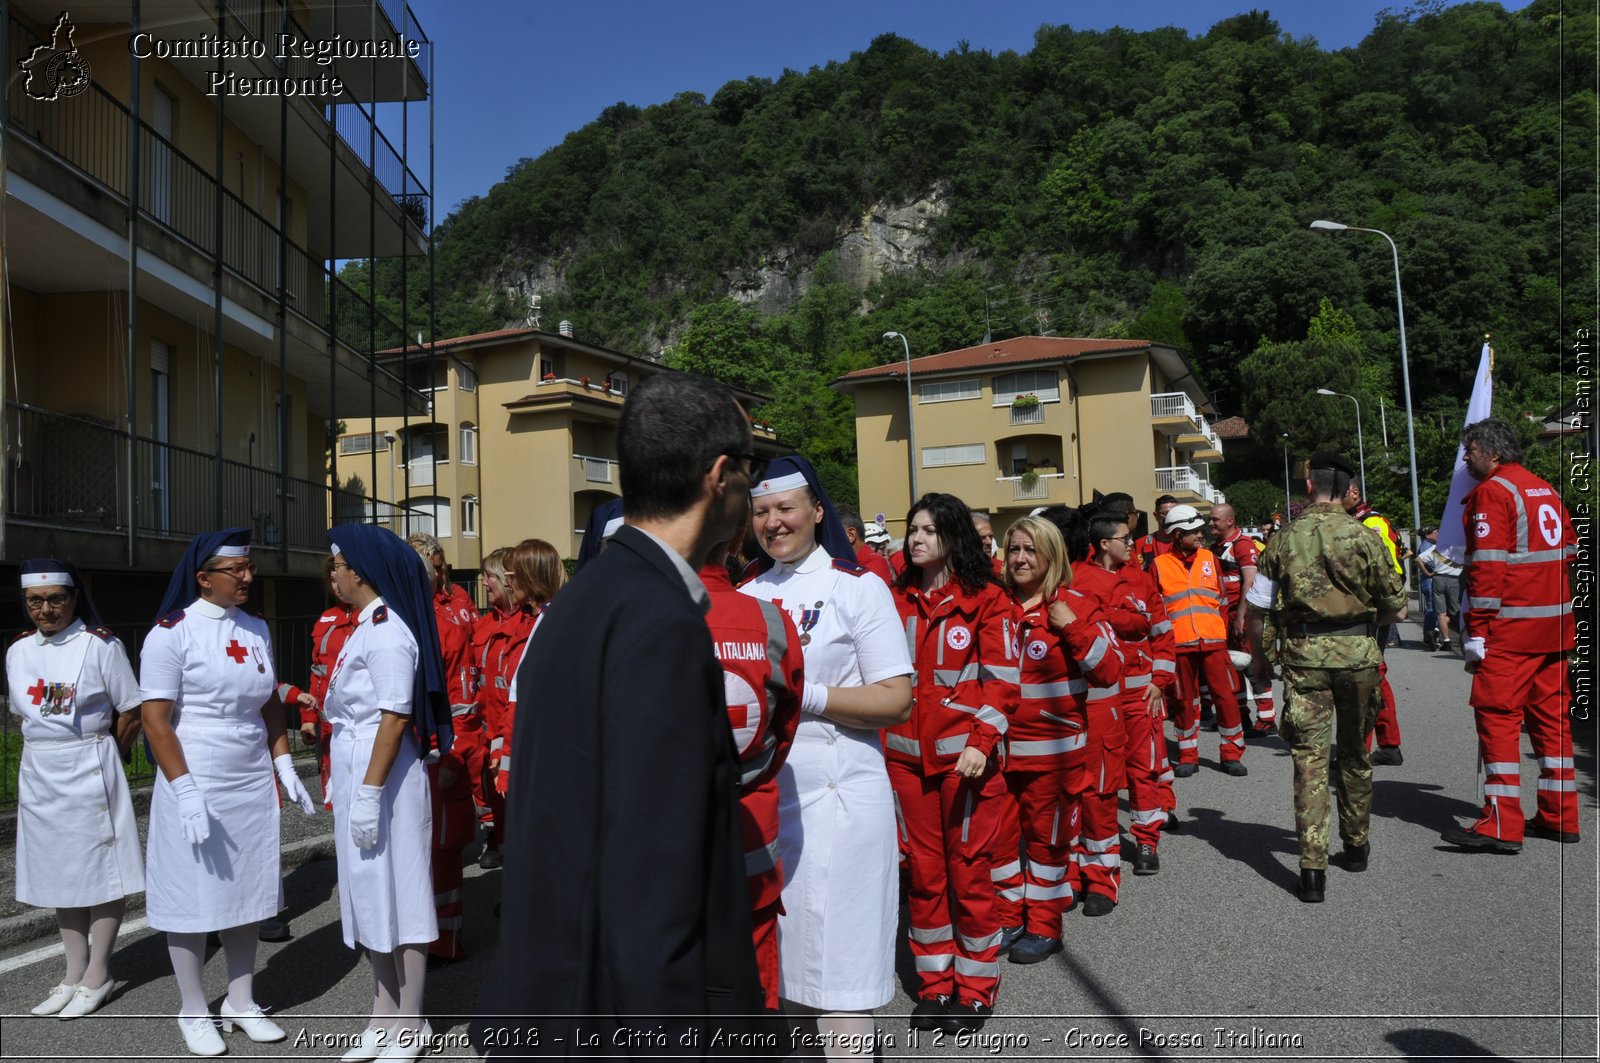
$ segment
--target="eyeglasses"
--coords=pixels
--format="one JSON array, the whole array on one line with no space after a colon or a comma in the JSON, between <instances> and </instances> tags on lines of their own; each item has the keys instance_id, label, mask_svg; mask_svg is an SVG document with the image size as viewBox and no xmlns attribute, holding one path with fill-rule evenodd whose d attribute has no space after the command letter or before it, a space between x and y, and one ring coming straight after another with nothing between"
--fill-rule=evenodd
<instances>
[{"instance_id":1,"label":"eyeglasses","mask_svg":"<svg viewBox=\"0 0 1600 1063\"><path fill-rule=\"evenodd\" d=\"M1119 537L1105 537L1104 541L1122 542L1130 545L1134 543L1135 539L1130 533Z\"/></svg>"},{"instance_id":2,"label":"eyeglasses","mask_svg":"<svg viewBox=\"0 0 1600 1063\"><path fill-rule=\"evenodd\" d=\"M348 570L352 567L347 563L342 561L334 561L329 566L330 572L340 569L344 569Z\"/></svg>"},{"instance_id":3,"label":"eyeglasses","mask_svg":"<svg viewBox=\"0 0 1600 1063\"><path fill-rule=\"evenodd\" d=\"M200 570L209 573L218 573L227 575L237 580L241 580L247 576L254 576L258 570L257 563L250 561L239 565L219 566Z\"/></svg>"},{"instance_id":4,"label":"eyeglasses","mask_svg":"<svg viewBox=\"0 0 1600 1063\"><path fill-rule=\"evenodd\" d=\"M46 596L25 595L23 599L25 607L28 611L38 611L47 606L56 609L62 608L72 601L73 595L66 593L58 593Z\"/></svg>"},{"instance_id":5,"label":"eyeglasses","mask_svg":"<svg viewBox=\"0 0 1600 1063\"><path fill-rule=\"evenodd\" d=\"M743 459L746 464L745 468L748 476L752 482L760 480L768 464L768 460L751 453L729 452L723 452L723 456Z\"/></svg>"}]
</instances>

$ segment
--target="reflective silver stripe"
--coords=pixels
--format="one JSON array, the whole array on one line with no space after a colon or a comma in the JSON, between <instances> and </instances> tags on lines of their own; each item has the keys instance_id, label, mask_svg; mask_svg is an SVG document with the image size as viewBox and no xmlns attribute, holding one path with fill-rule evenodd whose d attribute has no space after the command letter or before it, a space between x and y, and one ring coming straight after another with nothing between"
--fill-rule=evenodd
<instances>
[{"instance_id":1,"label":"reflective silver stripe","mask_svg":"<svg viewBox=\"0 0 1600 1063\"><path fill-rule=\"evenodd\" d=\"M1084 693L1087 689L1087 683L1083 678L1049 683L1020 685L1020 697L1028 699L1043 699L1064 697Z\"/></svg>"},{"instance_id":2,"label":"reflective silver stripe","mask_svg":"<svg viewBox=\"0 0 1600 1063\"><path fill-rule=\"evenodd\" d=\"M905 630L908 653L910 660L915 661L917 656L916 631L918 617L913 616L907 618L905 622ZM913 684L916 684L916 676L913 674Z\"/></svg>"},{"instance_id":3,"label":"reflective silver stripe","mask_svg":"<svg viewBox=\"0 0 1600 1063\"><path fill-rule=\"evenodd\" d=\"M884 742L887 747L898 752L920 757L920 742L916 739L890 732L885 732L883 736Z\"/></svg>"},{"instance_id":4,"label":"reflective silver stripe","mask_svg":"<svg viewBox=\"0 0 1600 1063\"><path fill-rule=\"evenodd\" d=\"M1198 749L1198 737L1190 737L1188 738L1180 738L1177 744L1180 749Z\"/></svg>"},{"instance_id":5,"label":"reflective silver stripe","mask_svg":"<svg viewBox=\"0 0 1600 1063\"><path fill-rule=\"evenodd\" d=\"M1501 598L1473 597L1469 596L1466 607L1468 609L1490 609L1497 610L1501 608Z\"/></svg>"},{"instance_id":6,"label":"reflective silver stripe","mask_svg":"<svg viewBox=\"0 0 1600 1063\"><path fill-rule=\"evenodd\" d=\"M971 952L980 952L992 948L998 947L1001 940L1002 934L999 929L984 937L969 937L963 934L959 936L961 946Z\"/></svg>"},{"instance_id":7,"label":"reflective silver stripe","mask_svg":"<svg viewBox=\"0 0 1600 1063\"><path fill-rule=\"evenodd\" d=\"M779 851L776 839L762 847L745 851L744 860L745 871L747 876L754 876L773 870L777 865Z\"/></svg>"},{"instance_id":8,"label":"reflective silver stripe","mask_svg":"<svg viewBox=\"0 0 1600 1063\"><path fill-rule=\"evenodd\" d=\"M471 703L464 704L451 704L451 713L452 717L460 717L470 714L475 709L475 705Z\"/></svg>"},{"instance_id":9,"label":"reflective silver stripe","mask_svg":"<svg viewBox=\"0 0 1600 1063\"><path fill-rule=\"evenodd\" d=\"M980 721L988 724L1002 734L1006 732L1008 725L1006 715L991 706L985 705L975 708L958 703L947 699L943 704L949 708L974 715Z\"/></svg>"},{"instance_id":10,"label":"reflective silver stripe","mask_svg":"<svg viewBox=\"0 0 1600 1063\"><path fill-rule=\"evenodd\" d=\"M1089 689L1086 700L1089 703L1093 703L1111 698L1117 697L1121 691L1116 687L1096 687Z\"/></svg>"},{"instance_id":11,"label":"reflective silver stripe","mask_svg":"<svg viewBox=\"0 0 1600 1063\"><path fill-rule=\"evenodd\" d=\"M987 666L982 669L982 677L984 678L1002 681L1015 685L1019 683L1020 677L1020 668L1012 666Z\"/></svg>"},{"instance_id":12,"label":"reflective silver stripe","mask_svg":"<svg viewBox=\"0 0 1600 1063\"><path fill-rule=\"evenodd\" d=\"M1241 735L1243 728L1241 726L1232 728L1222 727L1218 727L1218 733L1224 736L1231 737Z\"/></svg>"},{"instance_id":13,"label":"reflective silver stripe","mask_svg":"<svg viewBox=\"0 0 1600 1063\"><path fill-rule=\"evenodd\" d=\"M1049 885L1033 882L1024 883L1025 900L1048 900L1070 898L1074 895L1074 888L1071 882L1064 881Z\"/></svg>"},{"instance_id":14,"label":"reflective silver stripe","mask_svg":"<svg viewBox=\"0 0 1600 1063\"><path fill-rule=\"evenodd\" d=\"M1575 765L1573 757L1540 757L1539 761L1542 767L1558 770L1565 769L1573 769Z\"/></svg>"},{"instance_id":15,"label":"reflective silver stripe","mask_svg":"<svg viewBox=\"0 0 1600 1063\"><path fill-rule=\"evenodd\" d=\"M1094 866L1116 868L1120 866L1121 858L1119 851L1094 855L1079 854L1076 859L1081 866Z\"/></svg>"},{"instance_id":16,"label":"reflective silver stripe","mask_svg":"<svg viewBox=\"0 0 1600 1063\"><path fill-rule=\"evenodd\" d=\"M1163 658L1156 658L1152 664L1152 670L1172 674L1176 674L1176 665L1174 660Z\"/></svg>"},{"instance_id":17,"label":"reflective silver stripe","mask_svg":"<svg viewBox=\"0 0 1600 1063\"><path fill-rule=\"evenodd\" d=\"M935 750L937 755L957 755L967 747L968 735L957 735L936 740Z\"/></svg>"},{"instance_id":18,"label":"reflective silver stripe","mask_svg":"<svg viewBox=\"0 0 1600 1063\"><path fill-rule=\"evenodd\" d=\"M1015 860L1011 862L991 869L991 881L1003 881L1010 877L1021 873L1022 867L1020 860Z\"/></svg>"},{"instance_id":19,"label":"reflective silver stripe","mask_svg":"<svg viewBox=\"0 0 1600 1063\"><path fill-rule=\"evenodd\" d=\"M1098 853L1108 852L1119 844L1119 839L1116 834L1105 838L1091 838L1086 836L1082 840L1084 848L1088 851Z\"/></svg>"},{"instance_id":20,"label":"reflective silver stripe","mask_svg":"<svg viewBox=\"0 0 1600 1063\"><path fill-rule=\"evenodd\" d=\"M1152 625L1150 631L1150 637L1153 638L1167 633L1173 630L1170 620L1165 620Z\"/></svg>"},{"instance_id":21,"label":"reflective silver stripe","mask_svg":"<svg viewBox=\"0 0 1600 1063\"><path fill-rule=\"evenodd\" d=\"M979 961L962 956L953 957L956 974L971 977L978 977L999 978L999 963Z\"/></svg>"},{"instance_id":22,"label":"reflective silver stripe","mask_svg":"<svg viewBox=\"0 0 1600 1063\"><path fill-rule=\"evenodd\" d=\"M508 689L508 682L505 676L496 676L494 683L496 689Z\"/></svg>"},{"instance_id":23,"label":"reflective silver stripe","mask_svg":"<svg viewBox=\"0 0 1600 1063\"><path fill-rule=\"evenodd\" d=\"M751 784L767 771L776 753L775 741L771 743L753 758L742 765L741 784L747 786ZM774 736L768 735L769 740Z\"/></svg>"},{"instance_id":24,"label":"reflective silver stripe","mask_svg":"<svg viewBox=\"0 0 1600 1063\"><path fill-rule=\"evenodd\" d=\"M963 816L961 834L961 841L964 845L969 840L970 822L974 804L974 795L972 790L968 788Z\"/></svg>"},{"instance_id":25,"label":"reflective silver stripe","mask_svg":"<svg viewBox=\"0 0 1600 1063\"><path fill-rule=\"evenodd\" d=\"M1572 603L1568 601L1559 605L1551 606L1506 606L1501 608L1499 615L1502 619L1535 618L1549 618L1570 615L1572 611Z\"/></svg>"},{"instance_id":26,"label":"reflective silver stripe","mask_svg":"<svg viewBox=\"0 0 1600 1063\"><path fill-rule=\"evenodd\" d=\"M1096 638L1085 657L1080 660L1080 664L1084 670L1091 670L1100 664L1110 647L1110 643L1104 638Z\"/></svg>"},{"instance_id":27,"label":"reflective silver stripe","mask_svg":"<svg viewBox=\"0 0 1600 1063\"><path fill-rule=\"evenodd\" d=\"M1042 756L1063 753L1082 748L1087 744L1087 734L1081 734L1057 739L1025 741L1013 740L1007 745L1010 755L1019 757Z\"/></svg>"},{"instance_id":28,"label":"reflective silver stripe","mask_svg":"<svg viewBox=\"0 0 1600 1063\"><path fill-rule=\"evenodd\" d=\"M997 896L1010 901L1020 901L1024 899L1025 886L1019 886L1013 888L997 891Z\"/></svg>"},{"instance_id":29,"label":"reflective silver stripe","mask_svg":"<svg viewBox=\"0 0 1600 1063\"><path fill-rule=\"evenodd\" d=\"M1539 779L1537 786L1537 790L1549 792L1576 792L1577 785L1575 780Z\"/></svg>"},{"instance_id":30,"label":"reflective silver stripe","mask_svg":"<svg viewBox=\"0 0 1600 1063\"><path fill-rule=\"evenodd\" d=\"M327 665L313 664L310 669L310 674L317 677L326 677L328 673Z\"/></svg>"},{"instance_id":31,"label":"reflective silver stripe","mask_svg":"<svg viewBox=\"0 0 1600 1063\"><path fill-rule=\"evenodd\" d=\"M1486 762L1484 766L1485 773L1489 775L1518 775L1520 771L1520 762Z\"/></svg>"},{"instance_id":32,"label":"reflective silver stripe","mask_svg":"<svg viewBox=\"0 0 1600 1063\"><path fill-rule=\"evenodd\" d=\"M1055 882L1062 880L1066 875L1068 870L1067 866L1055 866L1030 861L1029 871L1033 877L1042 881Z\"/></svg>"},{"instance_id":33,"label":"reflective silver stripe","mask_svg":"<svg viewBox=\"0 0 1600 1063\"><path fill-rule=\"evenodd\" d=\"M490 742L489 748L491 752L498 751L504 744L504 737L493 737Z\"/></svg>"},{"instance_id":34,"label":"reflective silver stripe","mask_svg":"<svg viewBox=\"0 0 1600 1063\"><path fill-rule=\"evenodd\" d=\"M946 646L946 631L949 620L941 620L938 627L936 654L935 665L941 665L944 663L944 659Z\"/></svg>"},{"instance_id":35,"label":"reflective silver stripe","mask_svg":"<svg viewBox=\"0 0 1600 1063\"><path fill-rule=\"evenodd\" d=\"M1131 814L1132 822L1141 825L1149 825L1164 822L1166 818L1165 812L1159 809L1148 810L1132 809Z\"/></svg>"},{"instance_id":36,"label":"reflective silver stripe","mask_svg":"<svg viewBox=\"0 0 1600 1063\"><path fill-rule=\"evenodd\" d=\"M1516 786L1499 784L1485 784L1483 788L1485 795L1515 798L1520 798L1520 787Z\"/></svg>"},{"instance_id":37,"label":"reflective silver stripe","mask_svg":"<svg viewBox=\"0 0 1600 1063\"><path fill-rule=\"evenodd\" d=\"M939 927L925 928L909 926L909 937L912 941L923 944L931 944L954 939L954 931L951 923Z\"/></svg>"},{"instance_id":38,"label":"reflective silver stripe","mask_svg":"<svg viewBox=\"0 0 1600 1063\"><path fill-rule=\"evenodd\" d=\"M1153 680L1153 675L1149 673L1138 675L1124 677L1123 686L1125 690L1133 690L1142 688L1149 685Z\"/></svg>"},{"instance_id":39,"label":"reflective silver stripe","mask_svg":"<svg viewBox=\"0 0 1600 1063\"><path fill-rule=\"evenodd\" d=\"M1526 553L1529 544L1527 515L1524 501L1519 490L1509 480L1498 476L1492 478L1492 482L1498 483L1510 493L1517 512L1516 537L1516 550Z\"/></svg>"},{"instance_id":40,"label":"reflective silver stripe","mask_svg":"<svg viewBox=\"0 0 1600 1063\"><path fill-rule=\"evenodd\" d=\"M925 971L934 972L950 970L955 962L955 955L948 953L929 955L917 955L913 958L916 971Z\"/></svg>"},{"instance_id":41,"label":"reflective silver stripe","mask_svg":"<svg viewBox=\"0 0 1600 1063\"><path fill-rule=\"evenodd\" d=\"M1538 564L1566 560L1572 553L1568 548L1562 548L1534 551L1523 553L1512 553L1506 558L1507 564Z\"/></svg>"},{"instance_id":42,"label":"reflective silver stripe","mask_svg":"<svg viewBox=\"0 0 1600 1063\"><path fill-rule=\"evenodd\" d=\"M979 665L975 662L967 665L959 671L938 669L933 670L933 681L937 684L947 687L953 687L962 682L979 680L980 674Z\"/></svg>"},{"instance_id":43,"label":"reflective silver stripe","mask_svg":"<svg viewBox=\"0 0 1600 1063\"><path fill-rule=\"evenodd\" d=\"M783 661L787 651L787 637L782 610L768 601L758 599L767 633L767 656L770 669L769 684L774 696L780 695L787 690L787 677L783 675Z\"/></svg>"},{"instance_id":44,"label":"reflective silver stripe","mask_svg":"<svg viewBox=\"0 0 1600 1063\"><path fill-rule=\"evenodd\" d=\"M1174 611L1169 614L1170 618L1174 620L1195 614L1220 617L1220 610L1216 607L1203 604L1199 604L1187 608Z\"/></svg>"}]
</instances>

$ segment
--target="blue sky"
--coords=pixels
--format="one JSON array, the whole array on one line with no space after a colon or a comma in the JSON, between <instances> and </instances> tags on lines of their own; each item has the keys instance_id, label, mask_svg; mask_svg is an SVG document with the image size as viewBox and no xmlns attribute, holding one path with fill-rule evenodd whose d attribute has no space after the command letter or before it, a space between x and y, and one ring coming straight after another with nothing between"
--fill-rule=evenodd
<instances>
[{"instance_id":1,"label":"blue sky","mask_svg":"<svg viewBox=\"0 0 1600 1063\"><path fill-rule=\"evenodd\" d=\"M1104 29L1118 24L1137 31L1175 24L1199 35L1219 20L1252 8L1250 0L1140 0L1122 3L1009 0L958 3L953 0L815 0L771 4L756 0L696 0L675 5L652 0L571 3L552 0L410 0L415 15L435 43L435 196L439 221L465 197L484 194L519 158L537 156L620 100L644 107L689 90L709 96L729 80L777 75L845 59L888 31L943 53L966 39L974 49L1027 51L1040 24L1066 24L1079 29ZM1380 10L1406 7L1405 0L1334 0L1267 7L1286 32L1333 49L1355 45L1370 31ZM423 117L420 107L411 114L414 133ZM425 158L412 168L424 175Z\"/></svg>"}]
</instances>

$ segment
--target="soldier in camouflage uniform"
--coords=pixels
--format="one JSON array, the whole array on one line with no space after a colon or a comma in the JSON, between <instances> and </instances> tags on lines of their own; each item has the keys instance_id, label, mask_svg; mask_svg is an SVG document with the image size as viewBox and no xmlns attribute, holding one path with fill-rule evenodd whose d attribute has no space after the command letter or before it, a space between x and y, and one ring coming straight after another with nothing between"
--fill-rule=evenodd
<instances>
[{"instance_id":1,"label":"soldier in camouflage uniform","mask_svg":"<svg viewBox=\"0 0 1600 1063\"><path fill-rule=\"evenodd\" d=\"M1344 845L1344 866L1351 871L1365 871L1370 850L1368 834L1372 795L1372 771L1365 742L1377 715L1380 654L1375 635L1378 625L1404 618L1404 585L1381 542L1337 502L1355 473L1340 456L1322 451L1312 458L1306 485L1312 504L1291 526L1272 538L1260 561L1257 577L1246 599L1254 675L1263 688L1273 675L1263 647L1263 626L1269 612L1279 631L1286 703L1279 728L1294 758L1294 798L1301 853L1300 900L1313 904L1323 901L1328 860L1328 772L1330 731L1335 729L1339 756L1337 783L1339 826Z\"/></svg>"}]
</instances>

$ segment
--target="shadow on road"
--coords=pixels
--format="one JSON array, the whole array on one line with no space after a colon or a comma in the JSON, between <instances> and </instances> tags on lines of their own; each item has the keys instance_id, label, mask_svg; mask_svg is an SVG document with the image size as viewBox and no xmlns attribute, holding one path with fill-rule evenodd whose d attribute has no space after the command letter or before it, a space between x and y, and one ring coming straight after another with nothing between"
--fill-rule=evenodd
<instances>
[{"instance_id":1,"label":"shadow on road","mask_svg":"<svg viewBox=\"0 0 1600 1063\"><path fill-rule=\"evenodd\" d=\"M1385 779L1375 781L1372 815L1376 818L1397 819L1434 832L1441 831L1455 823L1457 819L1476 820L1480 808L1472 801L1444 795L1441 786L1434 784Z\"/></svg>"},{"instance_id":2,"label":"shadow on road","mask_svg":"<svg viewBox=\"0 0 1600 1063\"><path fill-rule=\"evenodd\" d=\"M1412 1028L1390 1032L1385 1037L1405 1059L1425 1059L1438 1063L1453 1063L1458 1060L1470 1059L1477 1063L1485 1061L1499 1061L1509 1063L1505 1058L1490 1051L1468 1037L1453 1032L1419 1028Z\"/></svg>"},{"instance_id":3,"label":"shadow on road","mask_svg":"<svg viewBox=\"0 0 1600 1063\"><path fill-rule=\"evenodd\" d=\"M1231 819L1218 809L1192 807L1188 810L1189 822L1184 825L1185 833L1204 841L1226 859L1243 864L1256 871L1264 879L1286 890L1294 890L1297 884L1297 871L1288 868L1273 855L1287 854L1298 859L1299 847L1298 838L1293 832L1277 826Z\"/></svg>"}]
</instances>

